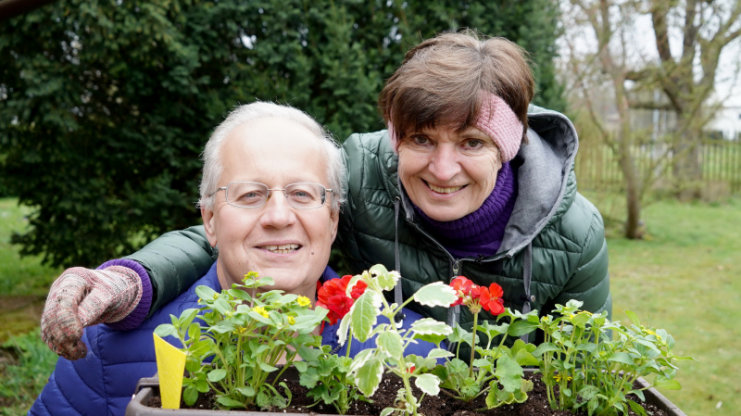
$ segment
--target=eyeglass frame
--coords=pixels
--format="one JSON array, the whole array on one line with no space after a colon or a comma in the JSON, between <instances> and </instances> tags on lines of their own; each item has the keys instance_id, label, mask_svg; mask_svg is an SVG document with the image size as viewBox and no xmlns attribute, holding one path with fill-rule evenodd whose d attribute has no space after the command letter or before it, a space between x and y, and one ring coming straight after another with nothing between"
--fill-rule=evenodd
<instances>
[{"instance_id":1,"label":"eyeglass frame","mask_svg":"<svg viewBox=\"0 0 741 416\"><path fill-rule=\"evenodd\" d=\"M207 196L209 198L213 197L218 192L222 190L225 191L225 202L231 206L243 209L258 209L264 207L267 203L271 196L273 191L281 191L289 206L295 209L302 210L311 210L320 208L326 205L327 201L327 193L334 194L335 191L331 188L327 188L322 184L315 182L296 182L288 184L281 188L270 188L268 185L261 182L251 181L234 181L229 183L225 186L219 187ZM251 206L241 206L229 201L228 194L228 187L233 184L254 184L263 186L267 192L267 195L263 202L259 205ZM322 189L321 198L321 204L315 207L303 207L299 205L295 205L286 193L288 187L303 184L315 185Z\"/></svg>"}]
</instances>

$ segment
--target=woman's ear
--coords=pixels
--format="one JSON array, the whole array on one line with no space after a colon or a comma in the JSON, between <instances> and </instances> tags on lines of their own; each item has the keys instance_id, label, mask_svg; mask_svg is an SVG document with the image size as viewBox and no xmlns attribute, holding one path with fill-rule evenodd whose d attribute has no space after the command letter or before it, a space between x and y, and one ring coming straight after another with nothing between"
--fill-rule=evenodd
<instances>
[{"instance_id":1,"label":"woman's ear","mask_svg":"<svg viewBox=\"0 0 741 416\"><path fill-rule=\"evenodd\" d=\"M201 205L201 214L207 239L212 247L217 247L216 227L215 214L213 208L207 208Z\"/></svg>"}]
</instances>

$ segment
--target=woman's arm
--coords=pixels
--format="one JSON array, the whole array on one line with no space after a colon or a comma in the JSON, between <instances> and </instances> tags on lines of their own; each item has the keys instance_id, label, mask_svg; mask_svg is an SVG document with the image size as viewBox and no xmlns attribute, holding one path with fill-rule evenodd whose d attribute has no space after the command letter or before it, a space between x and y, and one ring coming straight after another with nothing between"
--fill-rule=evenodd
<instances>
[{"instance_id":1,"label":"woman's arm","mask_svg":"<svg viewBox=\"0 0 741 416\"><path fill-rule=\"evenodd\" d=\"M206 238L203 226L200 225L166 233L154 240L138 251L123 258L135 261L144 267L152 284L152 302L148 316L159 309L189 287L199 278L205 274L216 259L217 253L216 249L211 247Z\"/></svg>"},{"instance_id":2,"label":"woman's arm","mask_svg":"<svg viewBox=\"0 0 741 416\"><path fill-rule=\"evenodd\" d=\"M41 329L42 337L52 350L71 360L83 358L88 350L81 340L83 327L103 322L111 324L117 329L132 329L138 327L144 319L174 298L207 272L216 257L216 253L207 240L202 226L195 226L184 230L169 232L159 237L132 255L105 263L97 270L78 268L67 269L55 281L50 290L41 319Z\"/></svg>"}]
</instances>

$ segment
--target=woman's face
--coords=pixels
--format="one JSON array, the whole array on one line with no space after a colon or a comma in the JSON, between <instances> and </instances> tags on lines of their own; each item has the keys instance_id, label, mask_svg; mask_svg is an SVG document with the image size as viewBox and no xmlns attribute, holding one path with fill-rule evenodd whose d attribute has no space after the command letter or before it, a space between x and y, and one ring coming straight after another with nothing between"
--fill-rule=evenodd
<instances>
[{"instance_id":1,"label":"woman's face","mask_svg":"<svg viewBox=\"0 0 741 416\"><path fill-rule=\"evenodd\" d=\"M330 209L333 194L329 193L323 206L311 209L296 209L289 204L283 192L273 190L264 206L257 208L241 208L226 203L224 190L215 193L213 209L201 209L208 240L219 249L217 271L222 287L230 287L233 282L241 282L244 275L251 270L272 278L276 282L271 288L315 298L316 283L328 263L332 243L337 231L338 213ZM302 126L289 120L274 118L261 118L246 123L232 130L221 147L220 154L224 169L218 185L222 186L239 181L260 182L271 188L283 188L287 185L300 182L318 183L328 188L328 158L319 138Z\"/></svg>"},{"instance_id":2,"label":"woman's face","mask_svg":"<svg viewBox=\"0 0 741 416\"><path fill-rule=\"evenodd\" d=\"M478 209L494 189L498 172L502 165L499 150L493 140L483 132L475 127L469 127L460 131L447 125L413 132L401 139L398 149L399 162L398 173L401 181L412 202L431 218L438 221L450 221L462 218Z\"/></svg>"}]
</instances>

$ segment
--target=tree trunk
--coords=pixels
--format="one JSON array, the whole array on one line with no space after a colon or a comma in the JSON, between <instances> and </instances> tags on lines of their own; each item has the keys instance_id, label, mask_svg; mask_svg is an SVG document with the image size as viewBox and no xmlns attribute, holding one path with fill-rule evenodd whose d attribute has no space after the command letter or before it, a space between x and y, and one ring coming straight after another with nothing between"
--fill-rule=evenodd
<instances>
[{"instance_id":1,"label":"tree trunk","mask_svg":"<svg viewBox=\"0 0 741 416\"><path fill-rule=\"evenodd\" d=\"M675 185L676 195L679 200L685 202L701 199L702 194L702 164L700 158L700 134L696 135L687 128L684 133L679 136L675 148L673 169L675 178Z\"/></svg>"},{"instance_id":2,"label":"tree trunk","mask_svg":"<svg viewBox=\"0 0 741 416\"><path fill-rule=\"evenodd\" d=\"M626 189L625 191L626 203L626 218L624 236L629 239L640 239L644 236L640 222L641 205L639 175L636 171L636 166L630 152L630 141L622 136L620 143L620 154L619 159L620 167L624 177Z\"/></svg>"}]
</instances>

